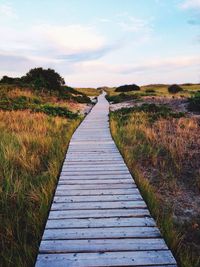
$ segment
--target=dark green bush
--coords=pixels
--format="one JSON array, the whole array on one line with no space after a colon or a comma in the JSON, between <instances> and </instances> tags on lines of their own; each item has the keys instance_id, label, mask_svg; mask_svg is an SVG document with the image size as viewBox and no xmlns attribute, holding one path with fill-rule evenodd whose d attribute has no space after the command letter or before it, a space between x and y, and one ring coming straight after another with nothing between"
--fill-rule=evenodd
<instances>
[{"instance_id":1,"label":"dark green bush","mask_svg":"<svg viewBox=\"0 0 200 267\"><path fill-rule=\"evenodd\" d=\"M198 93L194 93L196 94L190 98L189 97L189 102L188 107L189 111L191 111L200 112L200 92L196 92Z\"/></svg>"},{"instance_id":2,"label":"dark green bush","mask_svg":"<svg viewBox=\"0 0 200 267\"><path fill-rule=\"evenodd\" d=\"M71 87L63 86L59 92L59 98L65 100L69 100L80 103L91 103L91 102L90 98L83 93L79 92L72 88Z\"/></svg>"},{"instance_id":3,"label":"dark green bush","mask_svg":"<svg viewBox=\"0 0 200 267\"><path fill-rule=\"evenodd\" d=\"M175 84L171 85L168 87L168 92L174 94L178 93L179 92L183 91L183 90L179 85Z\"/></svg>"},{"instance_id":4,"label":"dark green bush","mask_svg":"<svg viewBox=\"0 0 200 267\"><path fill-rule=\"evenodd\" d=\"M48 115L55 116L59 116L68 118L73 119L78 117L78 114L74 113L70 111L66 108L65 107L61 107L50 104L41 104L40 100L36 98L28 98L24 96L21 96L16 98L12 98L4 97L0 99L0 109L5 110L11 111L12 110L23 110L28 109L35 112L42 112Z\"/></svg>"},{"instance_id":5,"label":"dark green bush","mask_svg":"<svg viewBox=\"0 0 200 267\"><path fill-rule=\"evenodd\" d=\"M153 89L146 89L145 92L148 93L155 93L155 90Z\"/></svg>"},{"instance_id":6,"label":"dark green bush","mask_svg":"<svg viewBox=\"0 0 200 267\"><path fill-rule=\"evenodd\" d=\"M78 117L78 114L72 112L67 109L68 108L63 107L55 106L49 104L45 104L35 108L34 111L41 112L42 112L48 115L53 116L68 117L66 118L74 119Z\"/></svg>"},{"instance_id":7,"label":"dark green bush","mask_svg":"<svg viewBox=\"0 0 200 267\"><path fill-rule=\"evenodd\" d=\"M139 91L140 89L140 87L135 84L131 84L133 85L126 85L120 86L115 89L115 92L124 92L135 91Z\"/></svg>"},{"instance_id":8,"label":"dark green bush","mask_svg":"<svg viewBox=\"0 0 200 267\"><path fill-rule=\"evenodd\" d=\"M139 96L135 95L129 95L124 93L120 93L122 94L112 96L106 95L106 99L110 102L114 103L118 103L126 101L134 100L139 99Z\"/></svg>"}]
</instances>

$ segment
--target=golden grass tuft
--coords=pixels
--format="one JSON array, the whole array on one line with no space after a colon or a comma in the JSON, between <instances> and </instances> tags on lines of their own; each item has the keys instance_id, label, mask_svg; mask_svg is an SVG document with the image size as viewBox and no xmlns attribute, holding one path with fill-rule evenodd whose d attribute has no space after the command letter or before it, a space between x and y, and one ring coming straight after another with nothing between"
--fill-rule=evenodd
<instances>
[{"instance_id":1,"label":"golden grass tuft","mask_svg":"<svg viewBox=\"0 0 200 267\"><path fill-rule=\"evenodd\" d=\"M117 113L112 113L110 122L111 130L113 136L147 203L153 216L155 217L168 244L173 251L182 267L198 267L200 262L199 247L199 218L197 214L199 209L198 202L194 203L194 195L198 201L199 196L200 182L199 175L200 157L199 159L200 143L199 135L200 129L199 119L195 118L191 118L183 117L178 119L172 117L167 119L159 118L152 123L149 119L149 114L142 112L130 112L128 117L123 118L117 115ZM189 205L196 213L192 216L188 215L187 219L187 223L178 220L174 221L174 214L178 212L178 219L185 215L184 210ZM191 225L197 225L196 229Z\"/></svg>"},{"instance_id":2,"label":"golden grass tuft","mask_svg":"<svg viewBox=\"0 0 200 267\"><path fill-rule=\"evenodd\" d=\"M0 111L0 187L0 204L1 214L0 247L1 266L32 266L34 262L49 207L61 165L67 145L74 130L79 123L79 120L71 120L58 117L50 117L42 113L34 113L27 110L23 111Z\"/></svg>"}]
</instances>

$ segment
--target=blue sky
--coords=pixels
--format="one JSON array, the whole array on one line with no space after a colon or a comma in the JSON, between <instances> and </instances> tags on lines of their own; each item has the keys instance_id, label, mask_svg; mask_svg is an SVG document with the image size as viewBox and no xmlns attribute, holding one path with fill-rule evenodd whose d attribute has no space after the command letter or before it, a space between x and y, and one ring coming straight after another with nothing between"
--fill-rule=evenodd
<instances>
[{"instance_id":1,"label":"blue sky","mask_svg":"<svg viewBox=\"0 0 200 267\"><path fill-rule=\"evenodd\" d=\"M71 86L113 86L130 83L144 84L155 83L169 83L200 82L200 0L56 0L33 0L8 0L0 0L0 75L22 76L31 68L40 66L53 68L63 76L67 84Z\"/></svg>"}]
</instances>

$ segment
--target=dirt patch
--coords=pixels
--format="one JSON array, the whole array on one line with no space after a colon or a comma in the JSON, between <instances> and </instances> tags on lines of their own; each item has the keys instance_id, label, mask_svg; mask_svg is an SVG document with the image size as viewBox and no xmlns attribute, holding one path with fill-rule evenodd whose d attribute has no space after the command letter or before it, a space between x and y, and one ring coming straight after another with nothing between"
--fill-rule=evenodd
<instances>
[{"instance_id":1,"label":"dirt patch","mask_svg":"<svg viewBox=\"0 0 200 267\"><path fill-rule=\"evenodd\" d=\"M145 103L150 104L165 105L169 107L175 112L182 112L189 116L200 118L200 114L193 113L188 111L187 106L188 106L188 102L187 98L181 97L170 97L152 96L144 96L146 97L142 97L140 101L136 100L133 100L119 103L115 104L110 104L110 110L113 111L123 108L127 108L136 106L140 106Z\"/></svg>"}]
</instances>

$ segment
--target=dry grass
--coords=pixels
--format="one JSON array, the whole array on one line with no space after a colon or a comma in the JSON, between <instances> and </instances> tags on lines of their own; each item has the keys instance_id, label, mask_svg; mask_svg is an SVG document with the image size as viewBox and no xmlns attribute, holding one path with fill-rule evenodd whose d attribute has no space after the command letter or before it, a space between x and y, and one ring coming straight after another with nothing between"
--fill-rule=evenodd
<instances>
[{"instance_id":1,"label":"dry grass","mask_svg":"<svg viewBox=\"0 0 200 267\"><path fill-rule=\"evenodd\" d=\"M98 96L100 94L99 90L98 90L94 88L76 88L77 91L85 94L88 96Z\"/></svg>"},{"instance_id":2,"label":"dry grass","mask_svg":"<svg viewBox=\"0 0 200 267\"><path fill-rule=\"evenodd\" d=\"M168 90L168 85L153 85L141 86L141 90L139 91L135 91L127 92L126 94L130 95L147 96L152 95L152 96L171 97L189 97L196 92L200 90L200 86L199 84L196 84L192 85L180 85L183 89L183 91L178 93L174 95L169 93ZM107 88L106 91L108 94L108 95L112 96L120 94L120 93L115 92L115 89L117 88ZM156 92L149 92L148 94L148 90L152 90Z\"/></svg>"},{"instance_id":3,"label":"dry grass","mask_svg":"<svg viewBox=\"0 0 200 267\"><path fill-rule=\"evenodd\" d=\"M0 111L0 193L1 225L0 236L1 266L32 266L35 258L46 218L58 175L67 145L74 130L77 126L80 120L72 120L56 117L50 117L41 113L32 113L27 110L25 111Z\"/></svg>"},{"instance_id":4,"label":"dry grass","mask_svg":"<svg viewBox=\"0 0 200 267\"><path fill-rule=\"evenodd\" d=\"M127 112L124 117L118 113L111 113L111 128L113 136L121 151L141 190L149 206L152 213L157 219L163 233L168 243L176 255L182 267L199 266L200 260L200 220L199 215L200 211L199 190L199 173L200 159L199 155L200 151L200 142L199 138L200 126L198 119L185 117L177 119L173 118L164 119L160 118L153 122L149 118L150 114L143 112Z\"/></svg>"}]
</instances>

